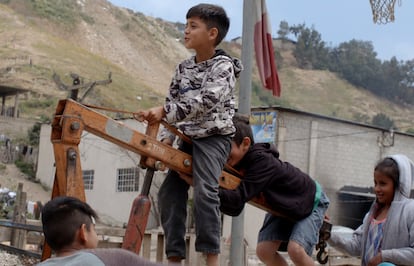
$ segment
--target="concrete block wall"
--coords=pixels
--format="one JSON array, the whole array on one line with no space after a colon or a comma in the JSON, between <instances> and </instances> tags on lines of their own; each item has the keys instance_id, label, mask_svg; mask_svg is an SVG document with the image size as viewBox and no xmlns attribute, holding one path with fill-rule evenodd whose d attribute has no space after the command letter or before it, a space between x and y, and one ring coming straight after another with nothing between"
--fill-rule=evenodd
<instances>
[{"instance_id":1,"label":"concrete block wall","mask_svg":"<svg viewBox=\"0 0 414 266\"><path fill-rule=\"evenodd\" d=\"M280 153L280 157L284 160L294 162L296 167L300 168L303 171L307 172L309 159L308 161L309 147L309 134L311 125L310 120L302 116L296 115L292 115L288 113L284 112L278 112L277 119L277 126L278 130L282 129L287 130L282 138L281 134L277 134L278 138L276 144L278 147Z\"/></svg>"},{"instance_id":2,"label":"concrete block wall","mask_svg":"<svg viewBox=\"0 0 414 266\"><path fill-rule=\"evenodd\" d=\"M275 142L281 154L281 159L289 162L310 175L321 184L331 201L329 214L333 222L337 222L338 207L337 194L340 188L347 186L369 187L373 186L373 170L377 162L385 156L398 153L405 154L414 161L414 136L395 131L392 136L388 130L352 122L279 107L271 108L253 108L252 112L277 111L277 129Z\"/></svg>"}]
</instances>

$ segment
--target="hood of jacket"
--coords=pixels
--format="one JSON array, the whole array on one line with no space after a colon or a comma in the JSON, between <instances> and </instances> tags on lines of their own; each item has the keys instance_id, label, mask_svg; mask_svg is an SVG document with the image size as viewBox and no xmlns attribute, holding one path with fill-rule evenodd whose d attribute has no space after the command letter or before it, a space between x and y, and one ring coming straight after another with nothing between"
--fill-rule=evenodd
<instances>
[{"instance_id":1,"label":"hood of jacket","mask_svg":"<svg viewBox=\"0 0 414 266\"><path fill-rule=\"evenodd\" d=\"M217 49L216 52L215 56L225 56L229 58L230 58L233 63L233 65L235 73L236 78L239 78L240 74L243 69L243 66L241 62L238 58L232 57L225 52L225 51L221 49Z\"/></svg>"},{"instance_id":2,"label":"hood of jacket","mask_svg":"<svg viewBox=\"0 0 414 266\"><path fill-rule=\"evenodd\" d=\"M218 61L223 60L227 60L231 62L232 62L234 70L235 76L237 78L239 77L241 72L243 69L243 67L241 62L242 61L237 58L232 57L223 50L221 49L217 49L214 56L211 58L207 60L197 64L200 68L200 69L207 68L214 64ZM195 55L191 61L195 62Z\"/></svg>"},{"instance_id":3,"label":"hood of jacket","mask_svg":"<svg viewBox=\"0 0 414 266\"><path fill-rule=\"evenodd\" d=\"M234 167L237 169L242 169L244 164L245 166L246 162L248 162L252 160L251 156L255 156L255 154L259 153L270 154L274 157L278 159L279 159L279 153L275 145L270 143L255 143L254 145L250 146L249 151L249 153Z\"/></svg>"},{"instance_id":4,"label":"hood of jacket","mask_svg":"<svg viewBox=\"0 0 414 266\"><path fill-rule=\"evenodd\" d=\"M412 187L414 175L414 165L412 161L406 156L401 154L395 154L397 155L392 155L389 157L396 161L398 165L399 171L399 187L395 190L394 200L398 200L402 198L400 197L410 198L411 189Z\"/></svg>"}]
</instances>

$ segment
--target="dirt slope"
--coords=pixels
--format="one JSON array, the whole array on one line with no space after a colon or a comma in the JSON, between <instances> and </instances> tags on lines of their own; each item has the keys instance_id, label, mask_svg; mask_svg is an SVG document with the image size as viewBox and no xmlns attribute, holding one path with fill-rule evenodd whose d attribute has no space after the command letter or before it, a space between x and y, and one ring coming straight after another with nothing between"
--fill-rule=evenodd
<instances>
[{"instance_id":1,"label":"dirt slope","mask_svg":"<svg viewBox=\"0 0 414 266\"><path fill-rule=\"evenodd\" d=\"M0 188L8 188L13 191L17 191L18 184L23 182L23 191L26 192L26 196L28 201L35 201L33 202L39 201L43 203L47 202L51 197L51 191L46 190L39 183L35 183L29 180L25 174L21 173L19 169L13 164L0 164L1 166L5 165L5 170L2 166L0 169Z\"/></svg>"}]
</instances>

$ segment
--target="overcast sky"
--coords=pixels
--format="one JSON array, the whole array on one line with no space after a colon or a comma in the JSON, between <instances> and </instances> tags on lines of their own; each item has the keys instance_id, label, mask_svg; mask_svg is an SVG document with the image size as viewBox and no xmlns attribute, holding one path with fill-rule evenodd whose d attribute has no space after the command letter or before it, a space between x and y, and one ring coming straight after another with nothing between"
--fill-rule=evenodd
<instances>
[{"instance_id":1,"label":"overcast sky","mask_svg":"<svg viewBox=\"0 0 414 266\"><path fill-rule=\"evenodd\" d=\"M414 23L414 0L396 0L395 11L395 21L384 25L373 24L370 1L365 0L266 0L272 26L272 35L276 37L280 21L284 20L288 22L290 26L304 23L308 28L312 27L320 33L324 42L331 47L336 46L340 43L349 41L353 39L364 41L371 41L379 59L388 60L394 55L400 60L409 60L414 59L414 33L413 29ZM242 32L243 0L206 0L202 1L186 0L108 0L115 5L129 8L147 15L161 18L168 21L185 23L185 14L190 7L201 2L219 4L225 8L231 20L230 30L226 38L228 40L240 36Z\"/></svg>"}]
</instances>

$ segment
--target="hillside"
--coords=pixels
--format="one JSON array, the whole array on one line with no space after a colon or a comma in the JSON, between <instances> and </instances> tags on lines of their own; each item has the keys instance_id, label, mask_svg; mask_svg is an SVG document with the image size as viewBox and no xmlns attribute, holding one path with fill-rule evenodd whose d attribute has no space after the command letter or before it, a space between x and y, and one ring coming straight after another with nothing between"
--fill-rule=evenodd
<instances>
[{"instance_id":1,"label":"hillside","mask_svg":"<svg viewBox=\"0 0 414 266\"><path fill-rule=\"evenodd\" d=\"M96 86L86 98L86 103L133 111L161 103L165 94L176 63L189 56L191 52L185 49L179 39L181 35L175 24L150 17L138 12L114 6L105 0L52 1L42 0L33 1L21 0L0 0L0 84L20 87L32 91L26 98L21 100L21 117L30 117L49 116L53 113L58 99L67 97L68 92L59 90L52 79L53 73L57 73L65 84L71 85L70 73L80 74L84 83L105 79L111 71L113 83L103 86ZM331 72L297 69L290 50L280 50L283 59L283 66L279 73L282 84L282 98L274 99L272 103L310 112L361 122L370 122L375 114L382 113L393 119L402 132L407 130L414 119L413 107L399 106L374 96L368 92L354 87ZM271 93L253 91L252 105L261 106L263 97L272 98ZM241 49L238 44L226 43L222 46L233 55L240 56ZM260 84L254 74L254 82L256 86Z\"/></svg>"},{"instance_id":2,"label":"hillside","mask_svg":"<svg viewBox=\"0 0 414 266\"><path fill-rule=\"evenodd\" d=\"M142 104L146 107L153 104L150 100L164 95L176 62L189 56L189 52L167 32L167 24L150 17L124 9L119 9L104 0L77 1L76 7L81 10L81 18L63 21L50 16L45 18L42 10L48 8L48 13L56 14L68 13L68 17L75 13L71 6L62 11L57 7L64 1L36 1L46 6L32 7L31 1L15 0L6 5L0 4L0 28L2 35L0 42L0 80L2 84L18 86L30 89L33 96L42 99L66 97L67 93L58 90L51 77L55 71L67 85L71 85L70 73L75 73L85 78L84 83L105 79L110 71L112 75L112 84L94 88L92 96L88 96L87 101L113 107L122 107L135 110ZM140 95L144 100L140 103L136 99Z\"/></svg>"},{"instance_id":3,"label":"hillside","mask_svg":"<svg viewBox=\"0 0 414 266\"><path fill-rule=\"evenodd\" d=\"M296 68L286 68L281 70L282 88L282 99L296 109L339 118L359 122L370 124L374 116L380 113L385 114L395 121L396 126L403 132L414 127L412 122L414 118L414 106L401 106L374 95L370 92L366 90L356 88L335 74L328 71L304 70Z\"/></svg>"}]
</instances>

